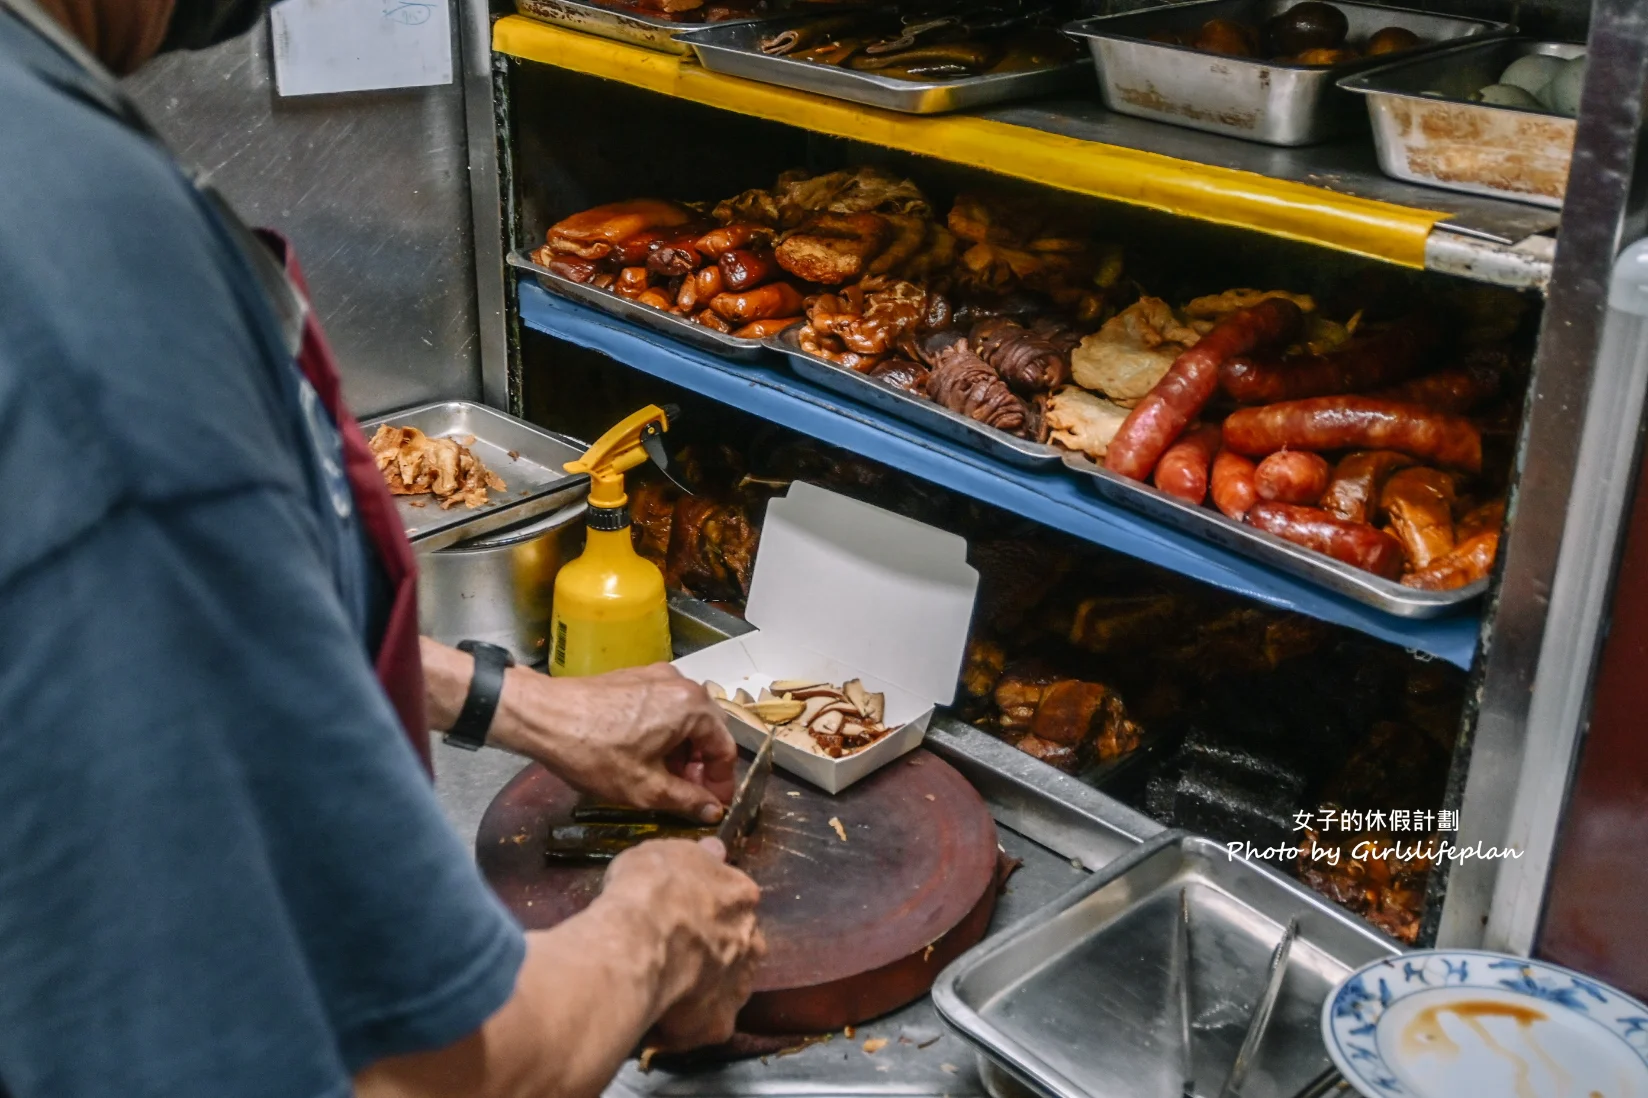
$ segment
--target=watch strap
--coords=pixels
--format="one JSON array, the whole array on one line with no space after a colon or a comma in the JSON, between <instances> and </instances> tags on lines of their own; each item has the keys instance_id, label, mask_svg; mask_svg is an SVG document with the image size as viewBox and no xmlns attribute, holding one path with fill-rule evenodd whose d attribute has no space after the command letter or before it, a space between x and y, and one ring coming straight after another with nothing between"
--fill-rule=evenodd
<instances>
[{"instance_id":1,"label":"watch strap","mask_svg":"<svg viewBox=\"0 0 1648 1098\"><path fill-rule=\"evenodd\" d=\"M509 652L500 646L466 639L457 645L458 649L473 655L474 667L468 693L458 718L445 737L448 744L475 751L484 745L501 698L506 670L516 662Z\"/></svg>"}]
</instances>

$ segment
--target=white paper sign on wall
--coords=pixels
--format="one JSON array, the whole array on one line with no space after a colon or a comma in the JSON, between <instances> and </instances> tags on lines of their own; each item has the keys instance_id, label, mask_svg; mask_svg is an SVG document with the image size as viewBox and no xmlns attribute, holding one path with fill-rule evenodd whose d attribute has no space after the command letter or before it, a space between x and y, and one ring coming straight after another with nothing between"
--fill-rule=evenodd
<instances>
[{"instance_id":1,"label":"white paper sign on wall","mask_svg":"<svg viewBox=\"0 0 1648 1098\"><path fill-rule=\"evenodd\" d=\"M270 9L276 89L282 96L292 96L442 85L453 81L450 0L282 0Z\"/></svg>"}]
</instances>

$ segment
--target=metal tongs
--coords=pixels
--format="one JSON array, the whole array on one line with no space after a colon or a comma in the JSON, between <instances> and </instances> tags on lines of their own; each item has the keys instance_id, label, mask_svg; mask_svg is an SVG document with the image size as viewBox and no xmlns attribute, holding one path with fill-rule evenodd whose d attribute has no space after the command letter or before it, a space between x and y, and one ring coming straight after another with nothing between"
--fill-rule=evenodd
<instances>
[{"instance_id":1,"label":"metal tongs","mask_svg":"<svg viewBox=\"0 0 1648 1098\"><path fill-rule=\"evenodd\" d=\"M1218 1098L1236 1098L1250 1071L1269 1027L1286 974L1288 959L1299 930L1297 917L1292 917L1273 950L1268 963L1264 987L1251 1012L1242 1043L1218 1093ZM1179 1075L1181 1082L1180 1098L1198 1098L1195 1090L1192 1024L1191 983L1192 961L1187 890L1182 887L1179 892L1171 981L1178 1022ZM1313 1098L1331 1093L1339 1079L1337 1071L1330 1070L1314 1080L1296 1098Z\"/></svg>"}]
</instances>

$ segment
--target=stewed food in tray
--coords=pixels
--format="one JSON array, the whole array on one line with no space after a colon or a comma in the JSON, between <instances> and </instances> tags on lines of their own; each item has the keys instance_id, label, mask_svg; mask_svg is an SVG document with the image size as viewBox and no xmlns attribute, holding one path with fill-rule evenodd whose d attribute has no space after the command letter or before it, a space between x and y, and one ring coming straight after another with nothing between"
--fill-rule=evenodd
<instances>
[{"instance_id":1,"label":"stewed food in tray","mask_svg":"<svg viewBox=\"0 0 1648 1098\"><path fill-rule=\"evenodd\" d=\"M1525 385L1524 301L1484 287L1425 291L1393 278L1357 276L1319 298L1305 289L1234 289L1173 301L1153 295L1125 276L1120 245L1095 233L1079 213L1046 198L963 191L944 210L911 181L874 167L820 174L786 172L774 186L699 205L649 199L600 207L558 222L533 259L565 281L683 327L698 327L784 355L804 378L1011 464L1046 468L1062 464L1108 499L1394 614L1420 618L1445 613L1481 593L1497 555L1511 440Z\"/></svg>"}]
</instances>

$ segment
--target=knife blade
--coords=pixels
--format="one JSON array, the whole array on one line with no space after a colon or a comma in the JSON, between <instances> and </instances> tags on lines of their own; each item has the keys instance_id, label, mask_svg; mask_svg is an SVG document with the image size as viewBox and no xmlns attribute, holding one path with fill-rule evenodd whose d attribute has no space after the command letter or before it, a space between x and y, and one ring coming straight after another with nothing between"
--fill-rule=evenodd
<instances>
[{"instance_id":1,"label":"knife blade","mask_svg":"<svg viewBox=\"0 0 1648 1098\"><path fill-rule=\"evenodd\" d=\"M769 729L768 735L743 777L717 831L717 837L725 844L728 864L735 864L744 842L759 812L773 765L775 730Z\"/></svg>"}]
</instances>

